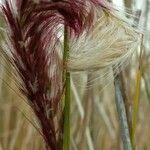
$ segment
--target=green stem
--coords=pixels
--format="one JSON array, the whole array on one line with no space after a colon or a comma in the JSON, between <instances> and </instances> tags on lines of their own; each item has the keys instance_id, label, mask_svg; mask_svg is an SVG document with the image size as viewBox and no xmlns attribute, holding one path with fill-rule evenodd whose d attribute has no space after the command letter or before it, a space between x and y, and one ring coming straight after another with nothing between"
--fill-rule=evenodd
<instances>
[{"instance_id":1,"label":"green stem","mask_svg":"<svg viewBox=\"0 0 150 150\"><path fill-rule=\"evenodd\" d=\"M69 51L69 47L68 34L67 27L65 27L64 32L64 60L63 58L65 68L64 69L63 77L65 82L65 97L64 112L64 124L63 139L63 150L70 150L70 74L71 73L67 72L66 67L66 63L68 59Z\"/></svg>"}]
</instances>

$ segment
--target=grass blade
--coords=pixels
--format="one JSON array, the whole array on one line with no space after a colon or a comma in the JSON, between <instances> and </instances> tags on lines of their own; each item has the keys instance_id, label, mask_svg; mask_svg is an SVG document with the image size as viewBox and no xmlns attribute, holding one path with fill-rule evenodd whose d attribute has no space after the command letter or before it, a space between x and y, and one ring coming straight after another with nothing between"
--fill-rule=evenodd
<instances>
[{"instance_id":1,"label":"grass blade","mask_svg":"<svg viewBox=\"0 0 150 150\"><path fill-rule=\"evenodd\" d=\"M137 118L138 114L137 116L139 110L139 106L140 90L141 85L142 69L142 61L143 45L143 36L142 34L142 39L140 51L139 64L138 69L136 75L136 81L135 90L135 94L133 104L132 120L132 126L131 135L131 139L133 150L135 149L135 135L137 122Z\"/></svg>"}]
</instances>

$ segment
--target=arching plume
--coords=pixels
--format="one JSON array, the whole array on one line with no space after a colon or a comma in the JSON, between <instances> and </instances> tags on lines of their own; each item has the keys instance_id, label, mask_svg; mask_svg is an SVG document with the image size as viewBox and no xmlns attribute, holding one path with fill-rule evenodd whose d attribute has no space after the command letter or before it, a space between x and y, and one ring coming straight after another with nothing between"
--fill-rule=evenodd
<instances>
[{"instance_id":1,"label":"arching plume","mask_svg":"<svg viewBox=\"0 0 150 150\"><path fill-rule=\"evenodd\" d=\"M12 64L16 70L21 81L20 86L18 87L27 99L37 118L40 124L42 133L48 150L58 150L59 148L58 134L59 130L57 124L54 119L56 117L57 111L59 107L59 103L62 97L63 93L64 84L62 80L62 73L63 67L62 56L59 54L64 52L60 49L62 44L60 41L59 34L60 30L65 26L67 26L71 37L79 37L84 30L88 30L92 27L94 20L96 14L94 9L99 2L95 0L85 0L87 1L77 0L74 1L70 0L57 1L41 0L6 0L2 6L2 12L3 12L6 24L6 33L5 43L8 44L2 48L7 54L8 59L12 62Z\"/></svg>"}]
</instances>

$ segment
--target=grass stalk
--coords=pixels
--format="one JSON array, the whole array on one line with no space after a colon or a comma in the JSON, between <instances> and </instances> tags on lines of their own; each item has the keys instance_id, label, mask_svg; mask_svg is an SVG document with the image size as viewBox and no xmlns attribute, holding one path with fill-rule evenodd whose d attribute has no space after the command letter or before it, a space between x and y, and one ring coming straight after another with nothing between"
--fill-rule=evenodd
<instances>
[{"instance_id":1,"label":"grass stalk","mask_svg":"<svg viewBox=\"0 0 150 150\"><path fill-rule=\"evenodd\" d=\"M125 107L124 100L122 93L122 89L120 76L118 74L114 81L115 87L115 93L116 99L115 97L116 103L116 105L119 118L121 131L122 136L123 146L124 150L132 150L131 142L130 137L129 128L128 124L126 111Z\"/></svg>"},{"instance_id":2,"label":"grass stalk","mask_svg":"<svg viewBox=\"0 0 150 150\"><path fill-rule=\"evenodd\" d=\"M74 95L77 106L81 119L83 120L85 116L85 112L83 106L82 107L82 102L80 98L79 93L78 93L72 78L71 79L71 89ZM93 150L94 148L94 146L90 132L90 129L88 125L86 128L86 129L85 133L86 139L88 146L89 150Z\"/></svg>"},{"instance_id":3,"label":"grass stalk","mask_svg":"<svg viewBox=\"0 0 150 150\"><path fill-rule=\"evenodd\" d=\"M136 75L136 81L135 90L135 94L133 104L132 120L132 124L131 135L131 139L133 150L135 149L135 137L137 122L137 118L139 109L139 105L140 91L141 84L142 72L142 62L143 46L143 36L142 34L142 38L140 50L139 63Z\"/></svg>"},{"instance_id":4,"label":"grass stalk","mask_svg":"<svg viewBox=\"0 0 150 150\"><path fill-rule=\"evenodd\" d=\"M148 101L150 104L150 92L149 88L150 90L149 81L146 75L146 74L143 73L143 76L142 74L145 86L145 91L147 95Z\"/></svg>"},{"instance_id":5,"label":"grass stalk","mask_svg":"<svg viewBox=\"0 0 150 150\"><path fill-rule=\"evenodd\" d=\"M140 87L141 73L140 69L138 69L136 77L136 87L134 100L133 105L132 121L132 125L131 136L131 140L133 148L133 150L135 149L135 136L136 128L137 120L137 116L139 109L139 103L140 91Z\"/></svg>"},{"instance_id":6,"label":"grass stalk","mask_svg":"<svg viewBox=\"0 0 150 150\"><path fill-rule=\"evenodd\" d=\"M64 78L65 84L66 89L65 87L65 97L64 112L64 122L63 137L63 150L70 150L70 74L71 73L67 72L66 68L65 66L63 75ZM66 64L68 57L69 47L68 32L67 27L65 27L64 32L64 57L63 55L64 67L65 65L66 67Z\"/></svg>"}]
</instances>

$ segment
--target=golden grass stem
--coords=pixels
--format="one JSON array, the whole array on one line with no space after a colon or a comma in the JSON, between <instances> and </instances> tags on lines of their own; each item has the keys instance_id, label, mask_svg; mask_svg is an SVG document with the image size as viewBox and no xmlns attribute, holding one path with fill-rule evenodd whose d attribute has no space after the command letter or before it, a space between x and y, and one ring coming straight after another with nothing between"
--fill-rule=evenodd
<instances>
[{"instance_id":1,"label":"golden grass stem","mask_svg":"<svg viewBox=\"0 0 150 150\"><path fill-rule=\"evenodd\" d=\"M141 84L142 70L142 62L143 46L143 34L142 36L142 40L140 49L140 53L139 62L138 69L136 74L136 78L135 91L134 99L133 104L132 120L132 125L131 134L131 138L132 146L133 150L135 149L135 137L137 122L137 118L139 109L139 105L140 91Z\"/></svg>"}]
</instances>

